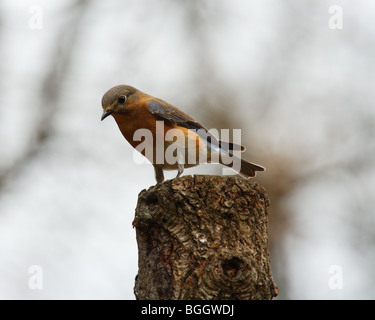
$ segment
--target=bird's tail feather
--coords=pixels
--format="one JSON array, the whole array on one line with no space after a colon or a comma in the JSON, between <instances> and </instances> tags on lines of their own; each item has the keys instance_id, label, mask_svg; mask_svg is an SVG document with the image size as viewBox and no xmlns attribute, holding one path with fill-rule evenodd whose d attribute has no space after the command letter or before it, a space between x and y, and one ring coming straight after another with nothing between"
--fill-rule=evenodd
<instances>
[{"instance_id":1,"label":"bird's tail feather","mask_svg":"<svg viewBox=\"0 0 375 320\"><path fill-rule=\"evenodd\" d=\"M261 166L247 161L238 157L233 156L232 158L232 162L228 164L227 161L223 162L220 158L220 163L228 167L229 167L238 172L238 174L242 176L244 178L248 179L256 176L256 172L259 171L263 171L267 170L265 168Z\"/></svg>"}]
</instances>

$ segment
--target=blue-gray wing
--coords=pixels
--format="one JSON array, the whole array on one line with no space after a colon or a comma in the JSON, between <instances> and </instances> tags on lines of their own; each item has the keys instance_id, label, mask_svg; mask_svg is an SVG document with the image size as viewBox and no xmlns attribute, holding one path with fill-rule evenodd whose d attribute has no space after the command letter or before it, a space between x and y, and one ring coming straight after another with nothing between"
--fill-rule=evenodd
<instances>
[{"instance_id":1,"label":"blue-gray wing","mask_svg":"<svg viewBox=\"0 0 375 320\"><path fill-rule=\"evenodd\" d=\"M205 129L201 124L196 121L191 117L177 108L163 101L155 100L148 102L148 109L150 113L154 115L161 120L181 126L190 129Z\"/></svg>"},{"instance_id":2,"label":"blue-gray wing","mask_svg":"<svg viewBox=\"0 0 375 320\"><path fill-rule=\"evenodd\" d=\"M246 147L235 145L237 144L222 142L217 140L205 127L188 115L177 108L161 100L153 100L147 103L148 109L150 113L154 115L160 120L168 122L188 129L193 130L205 141L209 144L213 146L218 147L224 151L229 152L235 148L240 151L244 151Z\"/></svg>"}]
</instances>

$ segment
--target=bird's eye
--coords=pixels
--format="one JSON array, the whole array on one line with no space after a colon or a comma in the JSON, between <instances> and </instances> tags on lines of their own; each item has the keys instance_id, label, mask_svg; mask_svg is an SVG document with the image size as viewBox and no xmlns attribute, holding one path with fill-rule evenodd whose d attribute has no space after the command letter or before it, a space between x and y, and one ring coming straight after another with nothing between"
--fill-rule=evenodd
<instances>
[{"instance_id":1,"label":"bird's eye","mask_svg":"<svg viewBox=\"0 0 375 320\"><path fill-rule=\"evenodd\" d=\"M118 98L118 102L121 104L125 103L127 98L125 97L127 96L121 96Z\"/></svg>"}]
</instances>

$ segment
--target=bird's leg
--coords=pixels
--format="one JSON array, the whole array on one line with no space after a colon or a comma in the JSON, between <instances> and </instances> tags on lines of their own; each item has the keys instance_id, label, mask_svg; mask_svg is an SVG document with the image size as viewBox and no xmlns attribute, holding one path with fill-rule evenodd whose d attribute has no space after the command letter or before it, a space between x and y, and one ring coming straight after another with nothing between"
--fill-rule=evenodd
<instances>
[{"instance_id":1,"label":"bird's leg","mask_svg":"<svg viewBox=\"0 0 375 320\"><path fill-rule=\"evenodd\" d=\"M155 176L157 183L162 183L164 180L164 175L163 170L160 166L156 165L154 165Z\"/></svg>"},{"instance_id":2,"label":"bird's leg","mask_svg":"<svg viewBox=\"0 0 375 320\"><path fill-rule=\"evenodd\" d=\"M176 178L180 177L184 170L184 165L182 164L178 164L178 172Z\"/></svg>"},{"instance_id":3,"label":"bird's leg","mask_svg":"<svg viewBox=\"0 0 375 320\"><path fill-rule=\"evenodd\" d=\"M180 177L184 170L184 154L180 153L179 152L177 156L178 168L178 172L176 178Z\"/></svg>"}]
</instances>

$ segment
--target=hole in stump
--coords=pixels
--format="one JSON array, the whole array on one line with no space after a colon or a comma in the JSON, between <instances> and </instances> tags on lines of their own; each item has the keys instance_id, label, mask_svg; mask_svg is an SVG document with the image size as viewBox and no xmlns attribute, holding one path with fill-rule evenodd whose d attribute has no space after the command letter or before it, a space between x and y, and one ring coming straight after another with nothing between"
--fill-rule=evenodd
<instances>
[{"instance_id":1,"label":"hole in stump","mask_svg":"<svg viewBox=\"0 0 375 320\"><path fill-rule=\"evenodd\" d=\"M151 206L156 205L158 202L158 198L156 194L150 194L146 199L145 201L146 205Z\"/></svg>"},{"instance_id":2,"label":"hole in stump","mask_svg":"<svg viewBox=\"0 0 375 320\"><path fill-rule=\"evenodd\" d=\"M230 259L225 259L222 264L223 274L230 278L235 278L243 266L244 262L240 259L236 257L234 257Z\"/></svg>"}]
</instances>

